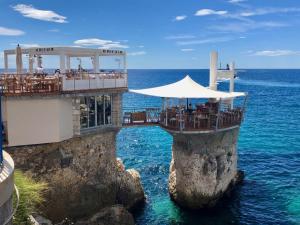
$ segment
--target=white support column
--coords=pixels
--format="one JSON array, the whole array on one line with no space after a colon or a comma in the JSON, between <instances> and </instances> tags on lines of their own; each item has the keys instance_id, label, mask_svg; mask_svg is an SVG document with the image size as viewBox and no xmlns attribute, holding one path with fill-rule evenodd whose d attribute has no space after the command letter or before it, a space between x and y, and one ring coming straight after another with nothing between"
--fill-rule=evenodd
<instances>
[{"instance_id":1,"label":"white support column","mask_svg":"<svg viewBox=\"0 0 300 225\"><path fill-rule=\"evenodd\" d=\"M70 56L66 56L66 67L67 71L70 71L71 66L70 63Z\"/></svg>"},{"instance_id":2,"label":"white support column","mask_svg":"<svg viewBox=\"0 0 300 225\"><path fill-rule=\"evenodd\" d=\"M230 65L230 69L232 73L230 79L230 84L229 91L232 92L234 91L234 84L235 68L235 64L233 61ZM233 97L230 102L230 108L233 109Z\"/></svg>"},{"instance_id":3,"label":"white support column","mask_svg":"<svg viewBox=\"0 0 300 225\"><path fill-rule=\"evenodd\" d=\"M209 86L211 90L217 90L217 67L218 57L218 53L214 51L212 53L211 51L210 58L210 73Z\"/></svg>"},{"instance_id":4,"label":"white support column","mask_svg":"<svg viewBox=\"0 0 300 225\"><path fill-rule=\"evenodd\" d=\"M126 53L124 56L124 72L127 73L127 62Z\"/></svg>"},{"instance_id":5,"label":"white support column","mask_svg":"<svg viewBox=\"0 0 300 225\"><path fill-rule=\"evenodd\" d=\"M99 72L99 54L96 54L94 57L94 72L97 73Z\"/></svg>"},{"instance_id":6,"label":"white support column","mask_svg":"<svg viewBox=\"0 0 300 225\"><path fill-rule=\"evenodd\" d=\"M33 54L29 53L29 73L32 74L33 72L33 68L34 58Z\"/></svg>"},{"instance_id":7,"label":"white support column","mask_svg":"<svg viewBox=\"0 0 300 225\"><path fill-rule=\"evenodd\" d=\"M66 64L65 61L65 55L61 54L60 57L60 71L61 73L65 73L66 72L65 69Z\"/></svg>"},{"instance_id":8,"label":"white support column","mask_svg":"<svg viewBox=\"0 0 300 225\"><path fill-rule=\"evenodd\" d=\"M235 69L235 65L233 61L230 65L230 69L232 73L230 79L230 90L228 91L233 92L234 90L234 83Z\"/></svg>"},{"instance_id":9,"label":"white support column","mask_svg":"<svg viewBox=\"0 0 300 225\"><path fill-rule=\"evenodd\" d=\"M5 72L8 72L8 57L7 53L4 53L4 66Z\"/></svg>"}]
</instances>

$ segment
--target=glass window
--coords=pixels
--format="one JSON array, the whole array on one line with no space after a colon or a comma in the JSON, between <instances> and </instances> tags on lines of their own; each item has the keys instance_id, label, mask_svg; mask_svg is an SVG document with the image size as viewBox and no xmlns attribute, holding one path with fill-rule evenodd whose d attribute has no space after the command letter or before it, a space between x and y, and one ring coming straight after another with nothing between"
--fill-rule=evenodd
<instances>
[{"instance_id":1,"label":"glass window","mask_svg":"<svg viewBox=\"0 0 300 225\"><path fill-rule=\"evenodd\" d=\"M111 124L111 96L109 95L104 95L105 107L105 124Z\"/></svg>"},{"instance_id":2,"label":"glass window","mask_svg":"<svg viewBox=\"0 0 300 225\"><path fill-rule=\"evenodd\" d=\"M110 95L99 95L101 96L84 97L80 98L80 121L81 129L98 126L104 125L113 123L112 122L112 116L111 103L112 99Z\"/></svg>"},{"instance_id":3,"label":"glass window","mask_svg":"<svg viewBox=\"0 0 300 225\"><path fill-rule=\"evenodd\" d=\"M95 121L96 123L95 116L96 116L95 109L95 97L89 97L89 127L95 127L96 125L96 124Z\"/></svg>"},{"instance_id":4,"label":"glass window","mask_svg":"<svg viewBox=\"0 0 300 225\"><path fill-rule=\"evenodd\" d=\"M88 126L88 109L87 98L83 97L80 100L80 122L81 128L87 128Z\"/></svg>"},{"instance_id":5,"label":"glass window","mask_svg":"<svg viewBox=\"0 0 300 225\"><path fill-rule=\"evenodd\" d=\"M97 126L103 125L104 123L104 100L103 96L96 96L96 100L97 112Z\"/></svg>"}]
</instances>

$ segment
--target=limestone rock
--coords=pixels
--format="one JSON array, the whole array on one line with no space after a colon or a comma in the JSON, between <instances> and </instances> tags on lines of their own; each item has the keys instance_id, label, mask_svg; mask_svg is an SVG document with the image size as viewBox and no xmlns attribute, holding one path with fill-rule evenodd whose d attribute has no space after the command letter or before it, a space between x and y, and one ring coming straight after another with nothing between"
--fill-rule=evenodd
<instances>
[{"instance_id":1,"label":"limestone rock","mask_svg":"<svg viewBox=\"0 0 300 225\"><path fill-rule=\"evenodd\" d=\"M93 215L103 208L111 206L117 203L124 204L128 209L132 208L144 198L144 194L138 173L132 170L126 171L123 164L119 164L116 158L116 140L117 128L108 128L92 133L90 133L61 142L38 145L13 147L9 149L15 162L16 167L32 174L33 178L48 182L50 191L47 196L42 213L54 223L61 221L66 217L73 221L84 217Z\"/></svg>"},{"instance_id":2,"label":"limestone rock","mask_svg":"<svg viewBox=\"0 0 300 225\"><path fill-rule=\"evenodd\" d=\"M100 211L87 220L83 221L79 221L74 224L76 225L88 225L86 224L93 225L134 225L134 220L132 215L122 206L118 205L114 205L114 206L105 208Z\"/></svg>"},{"instance_id":3,"label":"limestone rock","mask_svg":"<svg viewBox=\"0 0 300 225\"><path fill-rule=\"evenodd\" d=\"M237 153L236 148L239 128L214 133L190 134L173 134L172 160L170 165L169 186L169 191L171 198L181 206L192 209L197 209L215 206L219 199L226 193L234 187L238 180L239 175L237 169Z\"/></svg>"},{"instance_id":4,"label":"limestone rock","mask_svg":"<svg viewBox=\"0 0 300 225\"><path fill-rule=\"evenodd\" d=\"M145 195L143 189L140 179L140 175L137 170L131 169L125 170L125 168L121 160L118 160L119 176L118 178L119 182L119 189L117 193L117 201L118 203L123 205L128 209L132 209L145 202Z\"/></svg>"}]
</instances>

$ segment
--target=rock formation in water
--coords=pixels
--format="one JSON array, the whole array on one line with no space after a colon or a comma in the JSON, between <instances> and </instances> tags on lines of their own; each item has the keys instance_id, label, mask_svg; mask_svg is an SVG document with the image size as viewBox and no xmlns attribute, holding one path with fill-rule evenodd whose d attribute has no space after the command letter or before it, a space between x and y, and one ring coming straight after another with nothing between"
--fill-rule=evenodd
<instances>
[{"instance_id":1,"label":"rock formation in water","mask_svg":"<svg viewBox=\"0 0 300 225\"><path fill-rule=\"evenodd\" d=\"M170 167L169 186L169 192L172 199L181 206L191 209L197 209L215 206L217 202L224 194L229 192L236 183L240 181L241 175L237 169L237 141L239 132L239 128L235 128L230 130L213 133L191 134L173 134L172 159Z\"/></svg>"},{"instance_id":2,"label":"rock formation in water","mask_svg":"<svg viewBox=\"0 0 300 225\"><path fill-rule=\"evenodd\" d=\"M50 191L47 196L47 199L42 210L46 217L54 222L58 222L67 217L71 218L75 220L93 215L102 209L117 204L121 204L127 209L131 209L143 202L145 197L138 172L134 170L126 170L121 162L117 161L115 147L117 129L105 129L103 132L83 135L59 143L55 143L31 146L12 147L8 149L15 161L16 167L28 172L35 178L40 180L44 180L50 184Z\"/></svg>"},{"instance_id":3,"label":"rock formation in water","mask_svg":"<svg viewBox=\"0 0 300 225\"><path fill-rule=\"evenodd\" d=\"M86 220L76 222L75 225L126 225L135 225L134 220L132 215L122 206L118 205L114 205L114 206L104 208L99 212L94 215L90 218Z\"/></svg>"}]
</instances>

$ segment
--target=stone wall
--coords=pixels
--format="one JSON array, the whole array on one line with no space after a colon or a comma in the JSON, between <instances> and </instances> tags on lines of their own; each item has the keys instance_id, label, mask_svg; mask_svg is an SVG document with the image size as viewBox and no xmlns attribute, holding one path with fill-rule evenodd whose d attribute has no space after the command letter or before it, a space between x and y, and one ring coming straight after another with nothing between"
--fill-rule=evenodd
<instances>
[{"instance_id":1,"label":"stone wall","mask_svg":"<svg viewBox=\"0 0 300 225\"><path fill-rule=\"evenodd\" d=\"M75 136L80 135L80 98L78 97L73 97L72 100L72 105L73 109L72 113L74 114L72 114L73 120L73 135Z\"/></svg>"},{"instance_id":2,"label":"stone wall","mask_svg":"<svg viewBox=\"0 0 300 225\"><path fill-rule=\"evenodd\" d=\"M144 193L139 180L129 172L117 161L115 147L116 135L119 128L105 128L58 143L47 144L31 146L13 147L7 149L11 154L17 167L31 174L35 179L47 181L51 187L47 197L47 201L42 209L46 217L55 222L59 221L66 217L77 219L90 216L96 213L103 208L116 204L122 204L129 209L144 201ZM123 196L131 193L130 201Z\"/></svg>"},{"instance_id":3,"label":"stone wall","mask_svg":"<svg viewBox=\"0 0 300 225\"><path fill-rule=\"evenodd\" d=\"M112 95L112 119L113 125L118 126L122 126L122 93L116 93Z\"/></svg>"},{"instance_id":4,"label":"stone wall","mask_svg":"<svg viewBox=\"0 0 300 225\"><path fill-rule=\"evenodd\" d=\"M180 205L188 208L195 209L214 206L227 190L229 190L236 181L238 173L237 168L237 143L239 131L239 128L235 128L229 130L210 133L192 134L173 134L172 160L170 165L169 190L171 198Z\"/></svg>"}]
</instances>

